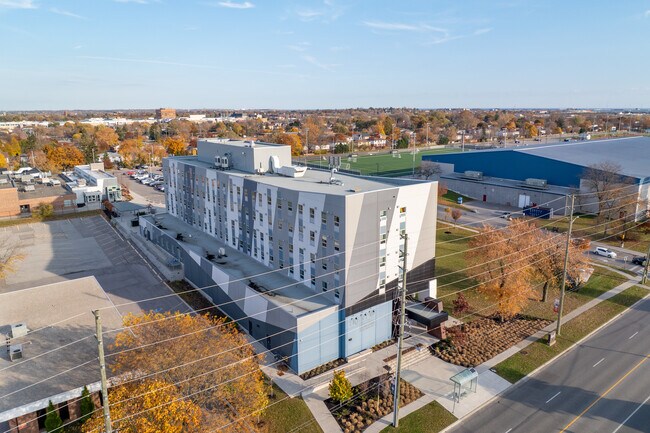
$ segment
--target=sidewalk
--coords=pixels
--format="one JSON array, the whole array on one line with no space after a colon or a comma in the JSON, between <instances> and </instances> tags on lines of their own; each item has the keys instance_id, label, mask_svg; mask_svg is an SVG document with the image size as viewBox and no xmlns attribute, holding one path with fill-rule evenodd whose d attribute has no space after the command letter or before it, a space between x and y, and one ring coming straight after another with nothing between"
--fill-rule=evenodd
<instances>
[{"instance_id":1,"label":"sidewalk","mask_svg":"<svg viewBox=\"0 0 650 433\"><path fill-rule=\"evenodd\" d=\"M466 417L513 385L489 369L543 337L556 328L556 321L521 342L475 368L479 374L476 393L469 392L460 402L454 403L453 396L453 386L449 378L465 368L447 363L433 356L402 370L402 378L420 389L425 395L400 410L400 419L432 402L436 401L456 416L459 420ZM327 409L323 401L327 396L328 391L326 387L302 394L305 401L325 432L340 432L338 425ZM598 297L580 306L563 317L564 324L602 302L635 285L640 285L636 279L630 279ZM351 367L351 382L356 384L385 371L378 368L375 362L379 357L361 359L361 371L354 371L354 364L346 365L346 371ZM389 414L367 428L363 433L378 433L386 427L392 424L392 414ZM319 379L329 381L331 373L319 376ZM394 345L388 348L394 353L396 349ZM383 349L377 353L387 351Z\"/></svg>"}]
</instances>

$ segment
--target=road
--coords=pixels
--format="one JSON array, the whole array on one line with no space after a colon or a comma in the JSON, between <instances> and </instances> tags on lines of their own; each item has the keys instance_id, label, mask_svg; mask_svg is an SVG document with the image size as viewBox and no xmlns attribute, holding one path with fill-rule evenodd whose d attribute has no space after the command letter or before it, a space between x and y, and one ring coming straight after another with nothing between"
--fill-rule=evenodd
<instances>
[{"instance_id":1,"label":"road","mask_svg":"<svg viewBox=\"0 0 650 433\"><path fill-rule=\"evenodd\" d=\"M631 433L650 432L650 320L650 299L646 298L625 314L608 325L525 382L506 391L503 395L463 421L453 432L462 433L579 432Z\"/></svg>"}]
</instances>

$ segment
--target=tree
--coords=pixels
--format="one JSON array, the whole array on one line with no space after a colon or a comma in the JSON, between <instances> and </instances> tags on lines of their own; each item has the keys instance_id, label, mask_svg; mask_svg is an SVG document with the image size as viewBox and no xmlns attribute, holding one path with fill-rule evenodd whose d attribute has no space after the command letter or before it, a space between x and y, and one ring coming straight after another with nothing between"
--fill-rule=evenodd
<instances>
[{"instance_id":1,"label":"tree","mask_svg":"<svg viewBox=\"0 0 650 433\"><path fill-rule=\"evenodd\" d=\"M333 376L329 386L329 393L331 398L335 401L342 403L350 399L353 395L352 386L349 380L345 377L345 370L333 371Z\"/></svg>"},{"instance_id":2,"label":"tree","mask_svg":"<svg viewBox=\"0 0 650 433\"><path fill-rule=\"evenodd\" d=\"M619 164L611 161L605 161L600 163L590 165L584 172L582 177L584 185L587 189L593 193L597 201L595 205L598 209L597 223L604 222L603 234L606 236L610 220L619 218L621 215L625 216L634 214L638 203L638 198L636 193L630 180L621 174L622 168ZM587 201L582 203L583 206L591 204Z\"/></svg>"},{"instance_id":3,"label":"tree","mask_svg":"<svg viewBox=\"0 0 650 433\"><path fill-rule=\"evenodd\" d=\"M541 302L547 302L549 289L553 287L557 287L562 278L562 273L564 269L565 252L566 246L564 241L566 236L551 233L538 229L534 234L533 241L537 250L544 251L541 255L535 255L531 263L536 274L537 279L543 284ZM581 271L587 264L587 258L584 254L580 242L569 242L567 273L567 280L577 281Z\"/></svg>"},{"instance_id":4,"label":"tree","mask_svg":"<svg viewBox=\"0 0 650 433\"><path fill-rule=\"evenodd\" d=\"M448 190L446 184L442 183L438 183L438 197L441 197L447 194Z\"/></svg>"},{"instance_id":5,"label":"tree","mask_svg":"<svg viewBox=\"0 0 650 433\"><path fill-rule=\"evenodd\" d=\"M47 218L52 216L54 212L54 208L52 204L42 202L38 205L37 209L37 213L40 218Z\"/></svg>"},{"instance_id":6,"label":"tree","mask_svg":"<svg viewBox=\"0 0 650 433\"><path fill-rule=\"evenodd\" d=\"M99 152L105 152L118 143L119 139L118 135L114 129L106 126L98 126L95 131L94 136L94 140L97 145Z\"/></svg>"},{"instance_id":7,"label":"tree","mask_svg":"<svg viewBox=\"0 0 650 433\"><path fill-rule=\"evenodd\" d=\"M89 389L85 386L84 387L81 394L80 407L80 413L79 420L82 424L86 422L93 414L95 410L95 406L90 395Z\"/></svg>"},{"instance_id":8,"label":"tree","mask_svg":"<svg viewBox=\"0 0 650 433\"><path fill-rule=\"evenodd\" d=\"M3 153L0 153L0 168L7 168L7 159Z\"/></svg>"},{"instance_id":9,"label":"tree","mask_svg":"<svg viewBox=\"0 0 650 433\"><path fill-rule=\"evenodd\" d=\"M127 374L137 371L143 374L156 374L157 379L177 384L178 390L204 409L208 409L212 416L225 420L235 413L240 417L258 414L264 409L268 402L262 374L254 350L234 324L226 323L224 318L214 318L207 315L183 315L177 312L154 313L150 312L139 316L129 315L123 319L125 330L116 335L113 348L121 352L115 356L112 366L114 372Z\"/></svg>"},{"instance_id":10,"label":"tree","mask_svg":"<svg viewBox=\"0 0 650 433\"><path fill-rule=\"evenodd\" d=\"M110 389L109 399L114 432L127 433L192 433L200 430L201 409L193 402L185 399L174 385L163 381L154 379L127 383ZM101 433L105 432L103 415L102 411L96 411L81 428L84 433L97 432Z\"/></svg>"},{"instance_id":11,"label":"tree","mask_svg":"<svg viewBox=\"0 0 650 433\"><path fill-rule=\"evenodd\" d=\"M418 172L419 176L424 178L428 180L431 177L440 175L442 173L442 169L438 163L431 161L423 160L420 165Z\"/></svg>"},{"instance_id":12,"label":"tree","mask_svg":"<svg viewBox=\"0 0 650 433\"><path fill-rule=\"evenodd\" d=\"M274 143L282 144L291 146L292 155L297 156L303 154L303 148L301 140L299 135L295 133L277 133L271 137L270 141Z\"/></svg>"},{"instance_id":13,"label":"tree","mask_svg":"<svg viewBox=\"0 0 650 433\"><path fill-rule=\"evenodd\" d=\"M167 137L163 143L168 154L173 155L185 155L187 152L187 143L177 136L172 137Z\"/></svg>"},{"instance_id":14,"label":"tree","mask_svg":"<svg viewBox=\"0 0 650 433\"><path fill-rule=\"evenodd\" d=\"M462 214L461 210L457 208L454 208L451 212L451 216L454 221L454 225L456 225L458 220L461 218Z\"/></svg>"},{"instance_id":15,"label":"tree","mask_svg":"<svg viewBox=\"0 0 650 433\"><path fill-rule=\"evenodd\" d=\"M16 245L11 243L9 240L3 239L5 240L0 240L0 279L4 279L8 275L16 270L15 267L16 263L24 258L24 255L20 253Z\"/></svg>"},{"instance_id":16,"label":"tree","mask_svg":"<svg viewBox=\"0 0 650 433\"><path fill-rule=\"evenodd\" d=\"M454 314L458 316L471 311L471 307L469 303L463 293L458 293L457 298L452 301L453 309Z\"/></svg>"},{"instance_id":17,"label":"tree","mask_svg":"<svg viewBox=\"0 0 650 433\"><path fill-rule=\"evenodd\" d=\"M56 171L69 170L76 166L84 163L84 155L78 148L73 145L61 145L57 146L52 146L47 148L46 153L47 160Z\"/></svg>"},{"instance_id":18,"label":"tree","mask_svg":"<svg viewBox=\"0 0 650 433\"><path fill-rule=\"evenodd\" d=\"M45 424L45 428L48 433L53 432L62 432L62 428L63 422L57 410L54 406L51 400L50 400L48 405L45 419L44 424Z\"/></svg>"},{"instance_id":19,"label":"tree","mask_svg":"<svg viewBox=\"0 0 650 433\"><path fill-rule=\"evenodd\" d=\"M348 144L341 143L337 143L334 148L334 153L338 154L343 153L347 153L350 151L349 146Z\"/></svg>"},{"instance_id":20,"label":"tree","mask_svg":"<svg viewBox=\"0 0 650 433\"><path fill-rule=\"evenodd\" d=\"M483 226L475 237L469 243L469 248L465 255L469 267L467 272L479 283L478 290L496 302L498 315L502 320L511 318L521 311L531 296L534 271L529 262L529 258L535 251L530 247L535 245L535 237L534 233L537 228L532 222L521 220L514 220L504 229L496 229L488 225Z\"/></svg>"}]
</instances>

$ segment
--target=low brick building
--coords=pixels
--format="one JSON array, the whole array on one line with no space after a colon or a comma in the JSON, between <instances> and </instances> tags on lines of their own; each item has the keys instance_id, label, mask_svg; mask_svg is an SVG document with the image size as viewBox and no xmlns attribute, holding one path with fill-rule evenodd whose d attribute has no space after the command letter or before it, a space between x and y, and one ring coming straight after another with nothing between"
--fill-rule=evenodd
<instances>
[{"instance_id":1,"label":"low brick building","mask_svg":"<svg viewBox=\"0 0 650 433\"><path fill-rule=\"evenodd\" d=\"M8 176L5 175L0 178L0 217L14 217L23 215L27 216L36 210L41 203L49 204L53 205L55 213L63 213L67 211L74 211L77 207L76 202L77 196L61 184L48 186L47 184L42 184L36 183L29 185L23 185Z\"/></svg>"}]
</instances>

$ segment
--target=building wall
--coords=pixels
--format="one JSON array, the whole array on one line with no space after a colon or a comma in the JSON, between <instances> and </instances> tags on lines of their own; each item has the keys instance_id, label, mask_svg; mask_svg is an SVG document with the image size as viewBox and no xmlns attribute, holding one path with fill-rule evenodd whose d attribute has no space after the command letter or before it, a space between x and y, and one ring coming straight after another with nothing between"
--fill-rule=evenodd
<instances>
[{"instance_id":1,"label":"building wall","mask_svg":"<svg viewBox=\"0 0 650 433\"><path fill-rule=\"evenodd\" d=\"M455 165L453 172L460 173L470 170L483 172L485 176L523 181L528 178L546 179L549 184L565 187L577 188L585 168L581 166L512 150L497 151L483 151L438 155L424 155L423 160Z\"/></svg>"},{"instance_id":2,"label":"building wall","mask_svg":"<svg viewBox=\"0 0 650 433\"><path fill-rule=\"evenodd\" d=\"M519 207L521 196L528 196L527 200L530 204L534 203L553 208L555 215L565 215L566 199L566 194L558 193L552 193L547 191L503 185L493 184L465 179L448 178L443 175L440 181L446 185L449 189L482 202L484 197L486 202L508 206Z\"/></svg>"},{"instance_id":3,"label":"building wall","mask_svg":"<svg viewBox=\"0 0 650 433\"><path fill-rule=\"evenodd\" d=\"M49 204L53 205L55 212L73 211L76 207L76 196L73 194L69 194L57 196L36 197L20 199L16 188L2 188L0 191L0 217L11 217L21 215L20 207L23 205L29 205L31 212L35 211L41 203Z\"/></svg>"},{"instance_id":4,"label":"building wall","mask_svg":"<svg viewBox=\"0 0 650 433\"><path fill-rule=\"evenodd\" d=\"M254 173L258 171L265 172L269 171L269 161L271 156L277 156L281 166L287 166L291 165L291 147L286 145L264 143L263 145L258 145L246 146L230 144L227 141L223 143L217 143L209 141L198 141L197 145L198 159L209 164L213 164L217 155L223 157L227 155L229 159L230 165L233 169Z\"/></svg>"}]
</instances>

